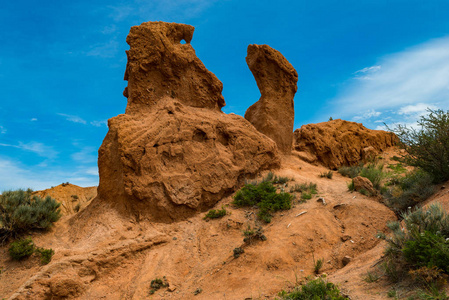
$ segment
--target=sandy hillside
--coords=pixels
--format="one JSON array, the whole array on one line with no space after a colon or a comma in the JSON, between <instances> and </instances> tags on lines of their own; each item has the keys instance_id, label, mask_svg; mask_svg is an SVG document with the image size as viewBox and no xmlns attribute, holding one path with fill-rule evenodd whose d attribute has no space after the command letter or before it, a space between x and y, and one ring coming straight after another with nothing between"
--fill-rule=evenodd
<instances>
[{"instance_id":1,"label":"sandy hillside","mask_svg":"<svg viewBox=\"0 0 449 300\"><path fill-rule=\"evenodd\" d=\"M326 168L308 164L292 156L285 156L282 160L282 168L273 172L277 175L292 178L286 189L297 183L314 182L318 184L318 195L305 203L296 202L292 210L277 213L270 224L262 224L267 241L257 241L250 245L243 244L243 232L248 226L256 228L255 210L234 208L231 204L232 198L228 197L217 203L216 208L226 207L228 215L221 219L206 221L203 213L184 221L169 224L148 222L144 217L127 219L117 214L113 208L91 202L95 209L83 210L71 218L63 217L49 233L33 235L33 239L38 247L53 248L56 253L50 265L40 266L37 258L19 262L9 261L5 247L1 248L0 263L3 268L0 283L1 296L13 299L34 299L55 298L67 296L85 299L216 299L273 298L280 290L293 286L296 280L313 273L314 259L323 258L325 262L322 272L331 274L343 267L342 260L346 255L355 258L376 246L379 241L374 236L379 231L385 231L385 223L396 218L394 214L375 199L347 191L348 179L335 172L332 179L320 178L319 173L327 172ZM151 280L165 276L170 286L159 290L150 296ZM245 252L238 259L232 256L235 247L243 247ZM318 197L324 197L326 205L317 201ZM308 213L296 216L304 211ZM351 266L352 262L343 270Z\"/></svg>"}]
</instances>

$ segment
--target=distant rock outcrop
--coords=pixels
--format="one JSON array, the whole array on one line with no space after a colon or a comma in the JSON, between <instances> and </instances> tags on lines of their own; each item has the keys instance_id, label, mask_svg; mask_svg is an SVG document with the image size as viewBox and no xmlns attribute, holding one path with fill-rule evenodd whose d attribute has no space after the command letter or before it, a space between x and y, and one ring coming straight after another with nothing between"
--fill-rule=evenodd
<instances>
[{"instance_id":1,"label":"distant rock outcrop","mask_svg":"<svg viewBox=\"0 0 449 300\"><path fill-rule=\"evenodd\" d=\"M246 61L256 81L262 97L256 103L249 107L245 114L245 118L249 121L260 131L275 141L280 151L286 154L290 153L292 149L294 118L294 104L293 99L297 89L298 74L291 64L289 63L281 53L266 45L248 45Z\"/></svg>"},{"instance_id":2,"label":"distant rock outcrop","mask_svg":"<svg viewBox=\"0 0 449 300\"><path fill-rule=\"evenodd\" d=\"M336 169L341 166L346 165L353 165L378 153L389 147L394 146L398 140L394 134L386 131L368 129L360 123L351 122L338 119L321 123L304 125L300 128L295 130L294 135L294 148L297 152L298 156L307 158L307 162L319 162L331 169Z\"/></svg>"},{"instance_id":3,"label":"distant rock outcrop","mask_svg":"<svg viewBox=\"0 0 449 300\"><path fill-rule=\"evenodd\" d=\"M118 207L144 215L155 221L169 221L183 219L197 212L208 208L243 184L246 176L254 175L262 170L280 166L276 143L259 132L245 119L236 115L228 115L221 112L224 101L221 92L221 83L200 61L189 43L193 33L193 26L155 22L149 22L132 28L127 40L130 45L126 74L129 84L125 94L129 94L126 113L108 120L109 131L100 147L98 160L100 180L98 191L98 198L114 204ZM187 44L181 44L180 39L185 39Z\"/></svg>"},{"instance_id":4,"label":"distant rock outcrop","mask_svg":"<svg viewBox=\"0 0 449 300\"><path fill-rule=\"evenodd\" d=\"M52 188L34 192L33 195L38 196L42 198L49 196L54 199L61 204L60 208L63 215L68 215L73 214L79 211L88 205L93 198L97 195L97 187L93 186L84 188L79 186L68 183L64 183L59 185Z\"/></svg>"}]
</instances>

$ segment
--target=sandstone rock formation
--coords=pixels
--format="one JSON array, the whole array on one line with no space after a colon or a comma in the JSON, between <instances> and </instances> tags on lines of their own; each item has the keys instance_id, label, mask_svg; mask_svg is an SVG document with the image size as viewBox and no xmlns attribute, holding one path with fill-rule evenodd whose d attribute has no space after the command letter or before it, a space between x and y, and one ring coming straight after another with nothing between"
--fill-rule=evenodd
<instances>
[{"instance_id":1,"label":"sandstone rock formation","mask_svg":"<svg viewBox=\"0 0 449 300\"><path fill-rule=\"evenodd\" d=\"M142 214L154 221L170 221L185 218L200 210L208 208L243 184L245 176L257 174L261 170L280 166L276 143L256 130L250 123L240 116L223 114L220 109L224 104L221 92L221 82L202 65L189 44L183 45L178 42L183 38L189 43L193 33L193 26L155 22L149 22L132 28L127 40L131 47L128 53L129 60L125 78L129 80L127 113L108 120L109 131L100 149L98 158L100 181L98 191L99 199L105 200L124 210Z\"/></svg>"},{"instance_id":2,"label":"sandstone rock formation","mask_svg":"<svg viewBox=\"0 0 449 300\"><path fill-rule=\"evenodd\" d=\"M249 67L254 76L261 94L259 101L249 107L245 114L245 118L251 122L257 129L275 141L280 151L286 154L290 153L292 148L294 117L294 104L293 99L297 89L298 74L291 64L289 63L281 53L266 45L249 45L248 47L246 60Z\"/></svg>"},{"instance_id":3,"label":"sandstone rock formation","mask_svg":"<svg viewBox=\"0 0 449 300\"><path fill-rule=\"evenodd\" d=\"M182 24L159 22L149 22L132 27L126 40L130 47L127 53L128 60L124 79L128 81L128 86L124 92L124 96L128 98L128 104L126 110L127 115L145 112L158 102L162 97L167 96L178 99L181 103L195 107L208 108L220 111L225 104L222 94L222 84L213 73L207 70L201 61L196 57L194 48L190 45L194 30L193 26ZM184 40L185 44L180 43Z\"/></svg>"},{"instance_id":4,"label":"sandstone rock formation","mask_svg":"<svg viewBox=\"0 0 449 300\"><path fill-rule=\"evenodd\" d=\"M397 137L392 133L379 130L369 130L360 123L351 122L338 119L321 123L304 125L300 128L295 130L294 135L294 148L300 157L308 157L310 163L313 161L318 162L331 169L336 169L341 166L346 165L353 165L358 163L365 157L372 157L374 153L378 153L389 147L394 146L397 141Z\"/></svg>"}]
</instances>

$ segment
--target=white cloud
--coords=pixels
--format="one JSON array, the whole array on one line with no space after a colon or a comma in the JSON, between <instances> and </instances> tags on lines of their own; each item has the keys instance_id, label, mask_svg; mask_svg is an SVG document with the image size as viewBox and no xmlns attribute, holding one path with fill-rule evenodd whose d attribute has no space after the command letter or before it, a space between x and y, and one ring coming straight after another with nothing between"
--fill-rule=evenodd
<instances>
[{"instance_id":1,"label":"white cloud","mask_svg":"<svg viewBox=\"0 0 449 300\"><path fill-rule=\"evenodd\" d=\"M5 134L7 131L3 126L0 126L0 134Z\"/></svg>"},{"instance_id":2,"label":"white cloud","mask_svg":"<svg viewBox=\"0 0 449 300\"><path fill-rule=\"evenodd\" d=\"M60 184L63 182L69 182L81 186L93 186L98 185L98 175L91 176L95 174L86 174L85 170L81 170L73 172L72 170L62 171L49 168L45 168L25 166L14 160L0 157L0 193L5 190L24 188L22 189L30 188L37 190L46 189Z\"/></svg>"},{"instance_id":3,"label":"white cloud","mask_svg":"<svg viewBox=\"0 0 449 300\"><path fill-rule=\"evenodd\" d=\"M381 112L376 111L372 109L368 110L361 115L356 116L351 119L355 121L366 120L375 117L377 117L381 115Z\"/></svg>"},{"instance_id":4,"label":"white cloud","mask_svg":"<svg viewBox=\"0 0 449 300\"><path fill-rule=\"evenodd\" d=\"M97 153L95 148L93 147L87 146L85 147L84 147L79 151L72 154L71 157L74 160L80 163L89 163L96 162L97 160Z\"/></svg>"},{"instance_id":5,"label":"white cloud","mask_svg":"<svg viewBox=\"0 0 449 300\"><path fill-rule=\"evenodd\" d=\"M89 167L91 168L87 168L85 171L86 174L88 175L97 176L99 175L98 171L98 167Z\"/></svg>"},{"instance_id":6,"label":"white cloud","mask_svg":"<svg viewBox=\"0 0 449 300\"><path fill-rule=\"evenodd\" d=\"M33 122L39 120L36 118L32 118L29 120Z\"/></svg>"},{"instance_id":7,"label":"white cloud","mask_svg":"<svg viewBox=\"0 0 449 300\"><path fill-rule=\"evenodd\" d=\"M59 153L58 152L54 150L52 146L48 146L42 143L36 142L31 142L27 143L19 142L19 144L17 145L8 144L0 143L0 146L7 147L11 147L27 151L32 152L42 157L50 159L53 159L57 157Z\"/></svg>"},{"instance_id":8,"label":"white cloud","mask_svg":"<svg viewBox=\"0 0 449 300\"><path fill-rule=\"evenodd\" d=\"M115 57L118 52L119 47L119 43L114 40L110 40L105 43L100 43L93 46L91 48L86 54L88 56L94 56L104 58L108 58Z\"/></svg>"},{"instance_id":9,"label":"white cloud","mask_svg":"<svg viewBox=\"0 0 449 300\"><path fill-rule=\"evenodd\" d=\"M377 71L381 69L381 66L379 65L375 65L377 66L366 67L362 69L355 72L354 73L354 74L361 73L368 73L366 72L372 73Z\"/></svg>"},{"instance_id":10,"label":"white cloud","mask_svg":"<svg viewBox=\"0 0 449 300\"><path fill-rule=\"evenodd\" d=\"M427 109L429 108L434 110L438 108L432 104L418 103L414 105L408 105L400 108L398 112L398 114L403 115L416 115L420 116L428 114L427 113Z\"/></svg>"},{"instance_id":11,"label":"white cloud","mask_svg":"<svg viewBox=\"0 0 449 300\"><path fill-rule=\"evenodd\" d=\"M59 115L65 117L67 121L73 122L76 123L86 124L87 122L85 120L78 116L65 114L61 113L57 113L57 115Z\"/></svg>"},{"instance_id":12,"label":"white cloud","mask_svg":"<svg viewBox=\"0 0 449 300\"><path fill-rule=\"evenodd\" d=\"M364 68L354 73L371 80L357 80L363 78L355 77L349 83L349 87L340 93L336 99L331 100L332 114L343 118L350 119L356 117L362 117L359 112L373 111L381 113L382 117L394 115L398 122L414 123L418 117L424 113L427 107L432 108L449 109L449 37L443 37L382 58L375 66ZM329 111L324 113L328 115Z\"/></svg>"},{"instance_id":13,"label":"white cloud","mask_svg":"<svg viewBox=\"0 0 449 300\"><path fill-rule=\"evenodd\" d=\"M100 127L105 126L107 127L107 120L103 120L101 121L94 121L90 122L91 125L96 127Z\"/></svg>"}]
</instances>

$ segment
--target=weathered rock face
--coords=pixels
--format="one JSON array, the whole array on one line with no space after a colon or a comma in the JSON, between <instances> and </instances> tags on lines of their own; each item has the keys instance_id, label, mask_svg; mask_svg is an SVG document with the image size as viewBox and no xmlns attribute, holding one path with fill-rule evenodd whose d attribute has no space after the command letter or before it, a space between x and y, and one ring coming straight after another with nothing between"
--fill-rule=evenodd
<instances>
[{"instance_id":1,"label":"weathered rock face","mask_svg":"<svg viewBox=\"0 0 449 300\"><path fill-rule=\"evenodd\" d=\"M378 153L389 147L394 146L397 141L397 137L392 133L379 130L369 130L360 123L351 122L338 119L330 121L316 124L303 125L301 128L295 130L294 135L294 149L299 152L299 156L313 157L313 161L321 163L329 168L334 169L344 165L353 165L359 163L364 158L368 157L368 151L370 158L374 153Z\"/></svg>"},{"instance_id":2,"label":"weathered rock face","mask_svg":"<svg viewBox=\"0 0 449 300\"><path fill-rule=\"evenodd\" d=\"M249 45L248 47L246 60L249 67L254 76L261 94L259 101L249 107L245 114L245 118L249 121L260 131L275 141L280 151L287 154L291 152L293 137L294 115L294 104L293 99L297 89L298 74L291 64L287 61L283 55L279 52L266 45Z\"/></svg>"},{"instance_id":3,"label":"weathered rock face","mask_svg":"<svg viewBox=\"0 0 449 300\"><path fill-rule=\"evenodd\" d=\"M161 98L167 96L174 98L187 105L197 107L210 108L219 111L226 104L222 95L222 84L213 73L207 70L201 61L196 57L194 48L190 45L194 30L193 26L182 24L159 22L149 22L132 27L126 41L131 46L127 53L128 60L125 73L125 80L128 80L128 86L123 93L128 99L128 104L126 110L126 114L141 113L147 111ZM180 44L183 39L187 44Z\"/></svg>"},{"instance_id":4,"label":"weathered rock face","mask_svg":"<svg viewBox=\"0 0 449 300\"><path fill-rule=\"evenodd\" d=\"M221 95L221 85L214 75L205 69L189 44L185 50L178 40L183 37L190 41L194 27L156 22L143 24L132 28L128 41L131 47L127 69L130 96L126 113L108 120L109 131L100 147L98 160L100 180L97 198L113 203L116 207L144 215L152 220L165 222L186 218L198 211L208 208L243 184L245 176L257 174L261 170L278 167L280 162L276 145L272 140L259 132L245 119L236 115L225 115L219 108L225 104ZM147 56L141 57L132 53L152 53L150 65ZM173 55L172 49L179 49L180 54ZM143 71L140 65L153 67ZM175 91L174 95L164 92L171 89ZM151 92L142 92L149 86Z\"/></svg>"}]
</instances>

